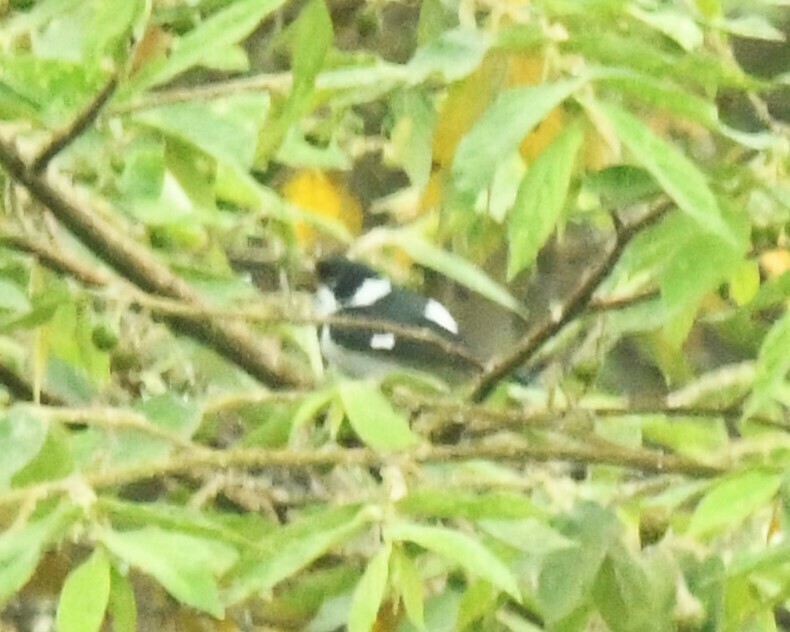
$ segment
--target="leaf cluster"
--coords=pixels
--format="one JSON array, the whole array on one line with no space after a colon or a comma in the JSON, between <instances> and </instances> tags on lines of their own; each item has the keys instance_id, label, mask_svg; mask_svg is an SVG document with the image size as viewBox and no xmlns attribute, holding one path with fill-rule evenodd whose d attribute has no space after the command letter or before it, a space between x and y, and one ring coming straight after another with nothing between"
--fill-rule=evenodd
<instances>
[{"instance_id":1,"label":"leaf cluster","mask_svg":"<svg viewBox=\"0 0 790 632\"><path fill-rule=\"evenodd\" d=\"M789 521L790 283L787 117L775 105L788 71L756 72L763 49L787 55L787 8L767 0L744 9L721 0L651 2L640 0L376 3L266 0L148 1L46 0L0 5L0 490L0 624L25 628L24 613L45 594L58 630L184 628L311 630L777 630L790 605ZM408 283L447 294L481 360L479 374L451 389L437 376L401 374L376 383L326 375L318 348L307 280L315 257L345 248Z\"/></svg>"}]
</instances>

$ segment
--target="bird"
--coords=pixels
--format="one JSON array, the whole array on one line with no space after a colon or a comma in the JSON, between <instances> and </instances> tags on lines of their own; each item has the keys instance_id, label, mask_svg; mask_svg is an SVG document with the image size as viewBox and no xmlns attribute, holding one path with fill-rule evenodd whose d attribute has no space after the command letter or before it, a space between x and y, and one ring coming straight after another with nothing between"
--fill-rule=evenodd
<instances>
[{"instance_id":1,"label":"bird","mask_svg":"<svg viewBox=\"0 0 790 632\"><path fill-rule=\"evenodd\" d=\"M351 377L362 378L367 377L380 378L396 371L413 370L431 374L451 383L480 369L480 363L468 350L461 335L456 319L442 303L398 284L366 265L342 255L333 255L316 262L317 286L315 304L317 315L335 318L344 322L325 322L320 327L320 347L326 363Z\"/></svg>"}]
</instances>

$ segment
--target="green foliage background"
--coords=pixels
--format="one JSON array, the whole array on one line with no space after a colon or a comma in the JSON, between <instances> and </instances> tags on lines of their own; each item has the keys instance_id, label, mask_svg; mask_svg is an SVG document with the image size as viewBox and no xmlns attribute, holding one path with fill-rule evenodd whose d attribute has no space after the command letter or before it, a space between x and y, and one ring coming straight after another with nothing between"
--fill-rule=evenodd
<instances>
[{"instance_id":1,"label":"green foliage background","mask_svg":"<svg viewBox=\"0 0 790 632\"><path fill-rule=\"evenodd\" d=\"M4 623L21 625L30 603L55 598L57 630L99 630L107 617L116 630L160 629L168 620L181 629L431 630L777 630L790 608L790 420L790 315L788 136L779 98L787 83L787 9L778 2L603 0L579 1L374 3L266 0L147 1L11 0L0 5L0 380L0 592ZM448 390L414 375L373 383L323 375L306 288L311 260L321 252L348 247L396 274L405 260L448 277L499 310L517 332L470 383ZM347 188L368 207L361 236L346 218L318 213L283 192L288 178L307 169L332 175L327 197ZM583 262L546 312L527 302L527 288L545 278L540 258L559 245L563 261L574 249ZM495 69L528 59L542 70L538 81L508 83ZM524 139L555 115L562 121L545 146L527 156ZM510 382L511 368L545 369L540 386ZM633 373L646 366L655 379L646 393L635 390ZM768 43L769 57L746 51L737 62L738 43ZM456 135L449 149L439 137L443 125ZM418 285L416 266L404 281Z\"/></svg>"}]
</instances>

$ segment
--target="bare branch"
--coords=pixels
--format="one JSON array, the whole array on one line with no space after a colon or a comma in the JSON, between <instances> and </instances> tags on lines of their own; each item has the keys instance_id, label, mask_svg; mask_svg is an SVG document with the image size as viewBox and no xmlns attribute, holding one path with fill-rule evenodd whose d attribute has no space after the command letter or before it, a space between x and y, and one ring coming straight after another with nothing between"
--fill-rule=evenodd
<instances>
[{"instance_id":1,"label":"bare branch","mask_svg":"<svg viewBox=\"0 0 790 632\"><path fill-rule=\"evenodd\" d=\"M218 99L242 92L265 92L283 94L288 92L292 85L292 72L261 74L249 77L235 78L224 81L213 82L184 88L178 88L164 89L150 92L128 104L122 104L112 109L114 114L123 114L178 103L200 100Z\"/></svg>"},{"instance_id":2,"label":"bare branch","mask_svg":"<svg viewBox=\"0 0 790 632\"><path fill-rule=\"evenodd\" d=\"M587 312L594 313L612 311L622 309L653 300L659 296L658 290L645 290L645 291L629 296L606 298L596 298L592 299L587 308Z\"/></svg>"},{"instance_id":3,"label":"bare branch","mask_svg":"<svg viewBox=\"0 0 790 632\"><path fill-rule=\"evenodd\" d=\"M199 446L161 428L153 423L143 415L134 411L108 407L94 407L82 408L37 406L29 408L32 415L53 422L103 428L109 430L134 430L168 442L180 448L195 450L204 449Z\"/></svg>"},{"instance_id":4,"label":"bare branch","mask_svg":"<svg viewBox=\"0 0 790 632\"><path fill-rule=\"evenodd\" d=\"M83 476L84 483L94 489L114 487L152 478L203 471L207 468L213 469L278 467L298 469L319 466L374 466L400 461L407 463L442 463L482 459L522 463L531 462L564 461L606 464L648 472L667 474L672 473L702 478L720 475L728 470L724 466L704 464L682 457L653 450L635 450L609 444L581 445L536 445L525 442L509 440L495 442L447 446L427 446L412 453L398 456L381 454L366 448L347 449L332 447L313 449L284 449L238 448L227 450L202 449L191 453L183 453L163 461L119 468ZM0 494L0 506L18 504L34 499L41 500L55 495L67 493L74 483L68 478L23 487Z\"/></svg>"},{"instance_id":5,"label":"bare branch","mask_svg":"<svg viewBox=\"0 0 790 632\"><path fill-rule=\"evenodd\" d=\"M557 315L539 325L527 334L513 349L502 355L491 360L485 370L472 384L470 398L474 401L482 401L500 381L517 369L537 351L541 346L586 309L596 291L612 270L630 241L642 230L660 219L672 206L671 202L664 202L652 210L641 219L617 230L615 243L603 261L590 273L567 299L561 307Z\"/></svg>"},{"instance_id":6,"label":"bare branch","mask_svg":"<svg viewBox=\"0 0 790 632\"><path fill-rule=\"evenodd\" d=\"M0 362L0 382L14 399L31 402L36 400L34 389L26 380L15 371ZM62 404L63 400L58 396L42 390L38 395L38 400L44 404L55 405Z\"/></svg>"},{"instance_id":7,"label":"bare branch","mask_svg":"<svg viewBox=\"0 0 790 632\"><path fill-rule=\"evenodd\" d=\"M41 240L29 238L9 231L6 227L2 225L2 234L0 234L0 245L33 255L42 265L57 273L69 275L84 285L91 286L103 286L109 283L111 278L104 269L86 265L77 258L62 250L58 250Z\"/></svg>"},{"instance_id":8,"label":"bare branch","mask_svg":"<svg viewBox=\"0 0 790 632\"><path fill-rule=\"evenodd\" d=\"M98 116L102 108L113 95L117 86L117 77L113 76L85 109L66 127L56 132L50 142L31 163L30 169L35 175L44 171L53 158L64 149L92 124Z\"/></svg>"}]
</instances>

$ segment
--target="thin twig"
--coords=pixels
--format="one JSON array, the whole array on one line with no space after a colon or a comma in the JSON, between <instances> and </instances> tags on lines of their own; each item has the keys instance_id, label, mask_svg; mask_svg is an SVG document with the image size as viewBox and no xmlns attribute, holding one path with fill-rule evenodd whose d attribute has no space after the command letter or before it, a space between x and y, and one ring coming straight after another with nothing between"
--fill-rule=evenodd
<instances>
[{"instance_id":1,"label":"thin twig","mask_svg":"<svg viewBox=\"0 0 790 632\"><path fill-rule=\"evenodd\" d=\"M42 240L30 238L11 232L4 226L0 226L0 246L6 247L33 255L42 265L56 273L65 274L88 286L105 286L112 280L105 269L87 265L75 257L63 250L56 249Z\"/></svg>"},{"instance_id":2,"label":"thin twig","mask_svg":"<svg viewBox=\"0 0 790 632\"><path fill-rule=\"evenodd\" d=\"M532 356L541 346L587 308L594 294L612 270L630 241L642 230L660 219L671 207L672 203L668 201L659 205L639 220L621 227L616 233L615 243L606 257L576 289L563 304L555 317L549 319L531 331L510 351L492 360L481 375L472 384L470 395L471 401L480 401L486 397L500 381L513 372Z\"/></svg>"},{"instance_id":3,"label":"thin twig","mask_svg":"<svg viewBox=\"0 0 790 632\"><path fill-rule=\"evenodd\" d=\"M591 313L595 313L619 310L650 301L659 297L659 290L651 289L633 295L627 296L607 298L595 298L591 300L587 308L587 312Z\"/></svg>"},{"instance_id":4,"label":"thin twig","mask_svg":"<svg viewBox=\"0 0 790 632\"><path fill-rule=\"evenodd\" d=\"M705 464L682 457L646 449L635 450L612 445L534 445L526 442L508 441L468 445L426 446L408 454L398 455L384 455L365 448L284 449L238 448L227 450L203 450L180 454L166 460L118 468L108 471L84 474L82 478L90 488L97 489L120 486L155 477L201 472L208 468L214 469L279 467L297 469L318 466L376 466L399 460L414 463L443 463L481 459L519 463L557 461L606 464L655 473L673 473L702 478L720 475L728 470L726 466ZM32 498L39 500L65 493L73 486L73 481L68 478L26 486L0 494L0 506L20 503Z\"/></svg>"},{"instance_id":5,"label":"thin twig","mask_svg":"<svg viewBox=\"0 0 790 632\"><path fill-rule=\"evenodd\" d=\"M56 132L49 143L31 163L30 169L35 175L44 171L53 158L84 132L97 118L102 108L113 95L117 86L117 77L113 76L82 112L66 127Z\"/></svg>"},{"instance_id":6,"label":"thin twig","mask_svg":"<svg viewBox=\"0 0 790 632\"><path fill-rule=\"evenodd\" d=\"M141 110L149 109L177 103L225 98L229 95L245 92L254 92L261 91L285 94L290 90L292 83L292 73L288 72L283 73L263 74L251 77L236 78L224 81L214 82L183 88L164 89L150 92L141 98L112 108L113 114L126 114Z\"/></svg>"},{"instance_id":7,"label":"thin twig","mask_svg":"<svg viewBox=\"0 0 790 632\"><path fill-rule=\"evenodd\" d=\"M236 308L232 310L218 309L207 307L197 307L180 302L136 292L126 300L160 315L200 315L209 317L224 318L231 317L253 322L273 324L286 323L296 325L320 325L327 324L350 329L376 331L386 331L404 339L423 343L443 353L450 359L461 361L471 368L480 371L483 367L481 361L462 345L447 339L429 329L421 327L412 327L386 320L354 317L338 315L322 316L311 314L287 314L271 304L264 304L259 307Z\"/></svg>"},{"instance_id":8,"label":"thin twig","mask_svg":"<svg viewBox=\"0 0 790 632\"><path fill-rule=\"evenodd\" d=\"M8 367L4 364L0 362L0 382L14 399L29 402L35 401L35 396L33 387L22 377L15 371ZM61 397L43 390L39 394L39 399L42 403L52 405L58 405L64 403Z\"/></svg>"},{"instance_id":9,"label":"thin twig","mask_svg":"<svg viewBox=\"0 0 790 632\"><path fill-rule=\"evenodd\" d=\"M52 422L104 428L110 430L134 430L165 441L183 449L198 450L205 449L157 426L143 415L134 411L108 407L93 407L83 408L40 406L19 408L30 410L32 416Z\"/></svg>"},{"instance_id":10,"label":"thin twig","mask_svg":"<svg viewBox=\"0 0 790 632\"><path fill-rule=\"evenodd\" d=\"M421 397L413 393L396 393L392 397L394 403L414 413L430 412L439 415L444 423L462 423L465 437L472 433L490 433L500 430L534 428L550 426L565 429L582 417L587 420L597 417L640 416L663 416L672 418L683 417L698 419L720 418L727 420L739 420L743 412L737 407L720 408L697 406L675 406L658 404L654 406L633 406L629 404L608 407L579 405L572 408L557 407L526 410L515 408L496 408L486 405L446 399ZM749 420L760 425L790 431L790 423L762 416L752 416Z\"/></svg>"}]
</instances>

